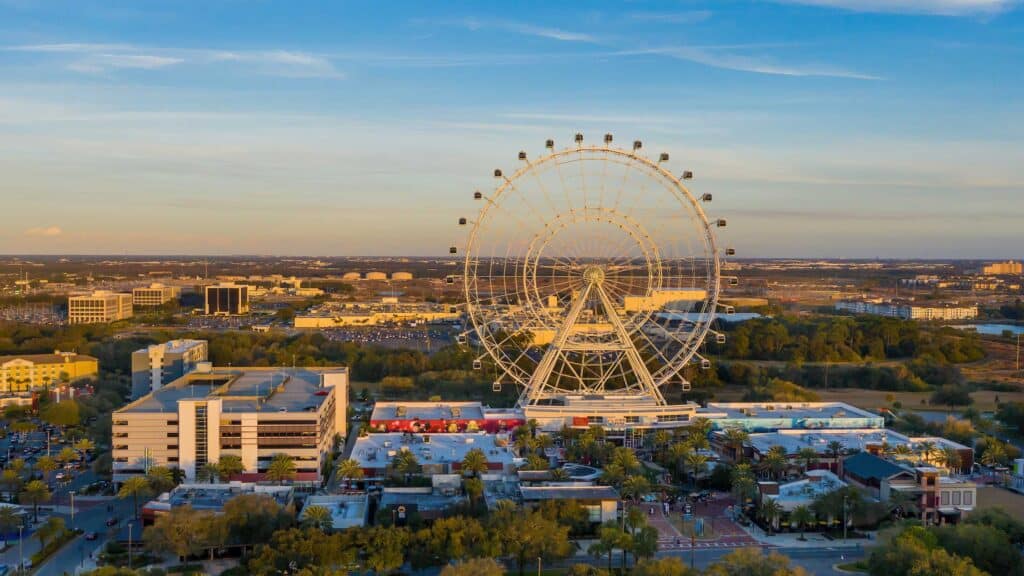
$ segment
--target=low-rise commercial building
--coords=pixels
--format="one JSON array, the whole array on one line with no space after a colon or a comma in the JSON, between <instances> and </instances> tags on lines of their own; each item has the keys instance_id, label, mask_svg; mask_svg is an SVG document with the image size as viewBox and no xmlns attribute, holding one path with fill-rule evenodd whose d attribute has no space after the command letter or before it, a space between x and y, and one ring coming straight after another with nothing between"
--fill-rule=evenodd
<instances>
[{"instance_id":1,"label":"low-rise commercial building","mask_svg":"<svg viewBox=\"0 0 1024 576\"><path fill-rule=\"evenodd\" d=\"M149 467L161 465L180 469L190 481L202 466L216 462L224 455L239 456L245 469L244 478L255 481L263 478L273 457L283 452L294 460L297 473L295 479L298 483L319 484L321 468L334 443L336 435L346 434L346 418L348 375L347 368L217 368L201 367L114 412L112 416L113 478L115 483L146 473Z\"/></svg>"},{"instance_id":2,"label":"low-rise commercial building","mask_svg":"<svg viewBox=\"0 0 1024 576\"><path fill-rule=\"evenodd\" d=\"M773 482L760 482L758 486L762 500L775 500L779 505L782 511L788 513L800 506L810 507L818 498L847 486L838 476L827 470L808 470L803 478L794 481L781 483Z\"/></svg>"},{"instance_id":3,"label":"low-rise commercial building","mask_svg":"<svg viewBox=\"0 0 1024 576\"><path fill-rule=\"evenodd\" d=\"M293 503L294 488L290 486L262 485L234 481L227 483L186 483L178 485L169 492L160 495L142 506L141 515L145 525L151 524L160 516L166 514L175 508L187 505L196 510L210 511L218 514L223 512L225 505L236 497L244 495L261 495L271 498L281 506L286 507Z\"/></svg>"},{"instance_id":4,"label":"low-rise commercial building","mask_svg":"<svg viewBox=\"0 0 1024 576\"><path fill-rule=\"evenodd\" d=\"M132 398L138 398L145 394L156 391L166 383L175 380L196 369L198 365L208 360L208 344L206 340L178 339L159 344L155 344L133 352L131 358L132 384Z\"/></svg>"},{"instance_id":5,"label":"low-rise commercial building","mask_svg":"<svg viewBox=\"0 0 1024 576\"><path fill-rule=\"evenodd\" d=\"M364 526L367 522L368 504L368 498L366 493L354 494L312 495L306 498L303 508L298 518L299 523L304 523L310 508L316 506L323 507L331 513L331 530L343 530L348 528Z\"/></svg>"},{"instance_id":6,"label":"low-rise commercial building","mask_svg":"<svg viewBox=\"0 0 1024 576\"><path fill-rule=\"evenodd\" d=\"M497 433L511 431L527 422L522 411L517 409L493 409L485 407L479 402L390 402L380 401L375 404L370 421L371 429L378 432L448 433L485 431L489 433Z\"/></svg>"},{"instance_id":7,"label":"low-rise commercial building","mask_svg":"<svg viewBox=\"0 0 1024 576\"><path fill-rule=\"evenodd\" d=\"M752 432L770 431L792 429L847 429L884 428L884 419L877 414L840 402L709 402L706 408L698 409L698 415L707 418L716 430L739 428Z\"/></svg>"},{"instance_id":8,"label":"low-rise commercial building","mask_svg":"<svg viewBox=\"0 0 1024 576\"><path fill-rule=\"evenodd\" d=\"M137 287L132 290L132 302L134 307L158 307L170 302L175 301L179 298L181 291L180 287L174 286L169 286L158 283L154 283L147 287Z\"/></svg>"},{"instance_id":9,"label":"low-rise commercial building","mask_svg":"<svg viewBox=\"0 0 1024 576\"><path fill-rule=\"evenodd\" d=\"M488 460L487 468L492 473L509 475L514 472L513 464L516 458L504 435L496 435L481 433L416 434L407 432L372 434L356 439L351 456L361 467L367 480L378 481L397 473L392 467L392 463L401 451L406 451L413 455L425 475L451 474L460 472L463 459L470 450L480 449Z\"/></svg>"},{"instance_id":10,"label":"low-rise commercial building","mask_svg":"<svg viewBox=\"0 0 1024 576\"><path fill-rule=\"evenodd\" d=\"M977 501L977 487L971 480L949 475L944 470L929 466L913 466L881 458L870 453L859 453L845 459L843 463L844 477L852 484L864 490L882 502L889 502L899 494L905 499L915 503L920 512L920 519L927 523L955 522L963 518L973 510Z\"/></svg>"},{"instance_id":11,"label":"low-rise commercial building","mask_svg":"<svg viewBox=\"0 0 1024 576\"><path fill-rule=\"evenodd\" d=\"M132 302L132 293L116 293L108 291L96 291L90 294L76 295L68 297L68 324L107 323L127 319L133 315Z\"/></svg>"},{"instance_id":12,"label":"low-rise commercial building","mask_svg":"<svg viewBox=\"0 0 1024 576\"><path fill-rule=\"evenodd\" d=\"M999 262L987 265L982 268L982 275L1020 275L1024 274L1024 266L1021 262L1009 260L1005 262Z\"/></svg>"},{"instance_id":13,"label":"low-rise commercial building","mask_svg":"<svg viewBox=\"0 0 1024 576\"><path fill-rule=\"evenodd\" d=\"M959 320L976 318L978 314L978 306L964 306L953 304L922 305L910 303L903 303L878 300L880 301L841 301L835 303L834 308L839 311L845 311L857 314L869 314L911 320Z\"/></svg>"},{"instance_id":14,"label":"low-rise commercial building","mask_svg":"<svg viewBox=\"0 0 1024 576\"><path fill-rule=\"evenodd\" d=\"M587 513L590 523L602 524L606 522L615 522L618 518L618 506L620 498L619 494L611 487L569 483L562 483L548 486L524 486L520 488L522 503L536 505L545 501L574 501L581 505Z\"/></svg>"},{"instance_id":15,"label":"low-rise commercial building","mask_svg":"<svg viewBox=\"0 0 1024 576\"><path fill-rule=\"evenodd\" d=\"M62 382L70 382L85 378L95 378L98 373L98 361L95 357L68 352L62 352L58 350L51 354L36 354L0 356L0 394L15 394L56 385Z\"/></svg>"}]
</instances>

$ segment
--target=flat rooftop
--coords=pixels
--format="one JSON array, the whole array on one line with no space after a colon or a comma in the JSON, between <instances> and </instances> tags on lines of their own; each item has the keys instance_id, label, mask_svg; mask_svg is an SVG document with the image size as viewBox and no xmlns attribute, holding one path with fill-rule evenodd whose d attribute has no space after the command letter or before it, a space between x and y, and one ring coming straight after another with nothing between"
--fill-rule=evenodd
<instances>
[{"instance_id":1,"label":"flat rooftop","mask_svg":"<svg viewBox=\"0 0 1024 576\"><path fill-rule=\"evenodd\" d=\"M481 432L477 433L410 434L398 433L376 433L357 438L351 456L364 468L384 468L389 464L399 450L409 450L414 454L421 465L460 463L468 452L475 448L481 449L490 463L510 464L515 457L509 446L499 446L499 437Z\"/></svg>"},{"instance_id":2,"label":"flat rooftop","mask_svg":"<svg viewBox=\"0 0 1024 576\"><path fill-rule=\"evenodd\" d=\"M192 348L206 343L206 340L184 339L176 339L137 350L136 352L147 353L150 349L157 348L163 348L165 352L173 354L185 352Z\"/></svg>"},{"instance_id":3,"label":"flat rooftop","mask_svg":"<svg viewBox=\"0 0 1024 576\"><path fill-rule=\"evenodd\" d=\"M464 502L466 498L460 494L445 494L428 487L420 488L394 488L388 487L383 489L381 496L378 510L385 510L392 507L403 505L415 505L419 511L442 511Z\"/></svg>"},{"instance_id":4,"label":"flat rooftop","mask_svg":"<svg viewBox=\"0 0 1024 576\"><path fill-rule=\"evenodd\" d=\"M948 447L960 450L967 450L967 447L947 439L938 437L919 437L911 438L897 432L884 429L866 428L864 429L802 430L783 430L772 432L750 434L748 443L761 453L765 453L774 446L782 446L789 455L796 454L801 448L812 447L820 453L824 453L828 444L833 441L838 441L844 448L865 451L867 446L887 444L891 446L906 445L913 449L922 442L931 441L941 448Z\"/></svg>"},{"instance_id":5,"label":"flat rooftop","mask_svg":"<svg viewBox=\"0 0 1024 576\"><path fill-rule=\"evenodd\" d=\"M827 494L846 486L846 484L833 473L826 470L810 470L806 473L807 477L796 481L779 485L779 491L778 495L766 494L767 498L776 499L788 509L798 504L812 502L822 495Z\"/></svg>"},{"instance_id":6,"label":"flat rooftop","mask_svg":"<svg viewBox=\"0 0 1024 576\"><path fill-rule=\"evenodd\" d=\"M371 420L482 420L484 416L484 410L480 402L377 402L372 413Z\"/></svg>"},{"instance_id":7,"label":"flat rooftop","mask_svg":"<svg viewBox=\"0 0 1024 576\"><path fill-rule=\"evenodd\" d=\"M697 411L701 413L724 414L724 418L731 419L748 419L759 418L763 419L786 418L826 418L830 419L847 418L881 418L878 415L842 402L709 402L706 407Z\"/></svg>"},{"instance_id":8,"label":"flat rooftop","mask_svg":"<svg viewBox=\"0 0 1024 576\"><path fill-rule=\"evenodd\" d=\"M312 495L307 498L298 519L301 521L305 519L307 510L312 506L321 506L330 511L331 515L333 528L337 530L365 525L367 506L367 497L364 493L357 495Z\"/></svg>"},{"instance_id":9,"label":"flat rooftop","mask_svg":"<svg viewBox=\"0 0 1024 576\"><path fill-rule=\"evenodd\" d=\"M245 494L259 494L269 496L282 506L286 505L292 500L293 488L289 486L267 486L248 483L233 482L225 484L181 484L170 492L162 494L159 498L146 504L144 508L157 509L166 509L189 505L194 509L203 510L221 511L226 503L235 497Z\"/></svg>"},{"instance_id":10,"label":"flat rooftop","mask_svg":"<svg viewBox=\"0 0 1024 576\"><path fill-rule=\"evenodd\" d=\"M302 412L317 411L328 395L320 384L322 374L346 373L347 367L329 368L215 368L209 372L192 372L126 406L118 413L155 412L177 412L178 401L203 398L223 400L222 409L223 413L240 412Z\"/></svg>"}]
</instances>

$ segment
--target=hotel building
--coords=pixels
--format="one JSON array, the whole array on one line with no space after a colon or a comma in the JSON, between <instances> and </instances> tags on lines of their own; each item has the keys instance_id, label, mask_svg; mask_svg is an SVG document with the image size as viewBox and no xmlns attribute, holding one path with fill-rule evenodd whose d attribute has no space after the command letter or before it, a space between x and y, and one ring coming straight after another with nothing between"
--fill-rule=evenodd
<instances>
[{"instance_id":1,"label":"hotel building","mask_svg":"<svg viewBox=\"0 0 1024 576\"><path fill-rule=\"evenodd\" d=\"M175 380L196 369L198 365L208 359L208 343L204 340L178 339L150 346L133 352L131 358L132 382L132 397L136 398L159 389L165 383Z\"/></svg>"},{"instance_id":2,"label":"hotel building","mask_svg":"<svg viewBox=\"0 0 1024 576\"><path fill-rule=\"evenodd\" d=\"M131 477L145 474L149 467L158 465L181 469L188 480L194 480L198 469L227 455L239 456L245 469L240 479L250 481L262 480L275 454L286 453L294 459L297 471L296 482L309 485L319 485L321 467L332 449L335 437L346 433L348 372L346 368L214 368L202 363L197 369L114 412L112 416L113 460L113 481L120 483Z\"/></svg>"},{"instance_id":3,"label":"hotel building","mask_svg":"<svg viewBox=\"0 0 1024 576\"><path fill-rule=\"evenodd\" d=\"M98 375L98 360L94 357L68 352L56 351L52 354L0 356L0 394L15 394L54 385L60 382L70 382L78 379L94 377Z\"/></svg>"}]
</instances>

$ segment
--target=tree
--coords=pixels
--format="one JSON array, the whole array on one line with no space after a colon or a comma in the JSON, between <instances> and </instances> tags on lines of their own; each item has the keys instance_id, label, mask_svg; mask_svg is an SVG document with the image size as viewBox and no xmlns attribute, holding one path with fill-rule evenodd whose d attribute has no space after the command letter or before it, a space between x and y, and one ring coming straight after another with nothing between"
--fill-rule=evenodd
<instances>
[{"instance_id":1,"label":"tree","mask_svg":"<svg viewBox=\"0 0 1024 576\"><path fill-rule=\"evenodd\" d=\"M929 440L924 440L916 444L916 451L921 459L926 462L930 462L938 450L936 443Z\"/></svg>"},{"instance_id":2,"label":"tree","mask_svg":"<svg viewBox=\"0 0 1024 576\"><path fill-rule=\"evenodd\" d=\"M768 473L770 477L775 479L779 478L786 468L788 464L787 456L784 448L780 446L772 446L763 456L759 467L764 471Z\"/></svg>"},{"instance_id":3,"label":"tree","mask_svg":"<svg viewBox=\"0 0 1024 576\"><path fill-rule=\"evenodd\" d=\"M967 519L965 523L972 524L978 524L995 527L1001 532L1007 535L1010 541L1016 546L1024 545L1024 522L1014 517L1004 509L1000 508L985 508L973 511Z\"/></svg>"},{"instance_id":4,"label":"tree","mask_svg":"<svg viewBox=\"0 0 1024 576\"><path fill-rule=\"evenodd\" d=\"M697 572L690 569L680 558L674 557L668 557L655 560L644 560L638 563L633 569L630 576L696 576Z\"/></svg>"},{"instance_id":5,"label":"tree","mask_svg":"<svg viewBox=\"0 0 1024 576\"><path fill-rule=\"evenodd\" d=\"M377 574L384 574L401 566L404 562L404 554L409 542L409 532L406 528L386 527L374 527L364 531L366 546L366 556L363 567L370 570Z\"/></svg>"},{"instance_id":6,"label":"tree","mask_svg":"<svg viewBox=\"0 0 1024 576\"><path fill-rule=\"evenodd\" d=\"M506 572L503 566L491 558L476 558L452 565L447 565L440 571L440 576L504 576Z\"/></svg>"},{"instance_id":7,"label":"tree","mask_svg":"<svg viewBox=\"0 0 1024 576\"><path fill-rule=\"evenodd\" d=\"M761 503L758 509L758 515L766 522L768 535L771 535L776 522L777 522L781 515L782 511L781 505L774 499L765 498Z\"/></svg>"},{"instance_id":8,"label":"tree","mask_svg":"<svg viewBox=\"0 0 1024 576\"><path fill-rule=\"evenodd\" d=\"M80 420L80 414L78 401L72 400L62 400L64 401L50 404L39 413L42 420L55 426L64 427L77 425Z\"/></svg>"},{"instance_id":9,"label":"tree","mask_svg":"<svg viewBox=\"0 0 1024 576\"><path fill-rule=\"evenodd\" d=\"M75 443L74 448L83 454L86 454L96 449L93 441L87 438L82 438Z\"/></svg>"},{"instance_id":10,"label":"tree","mask_svg":"<svg viewBox=\"0 0 1024 576\"><path fill-rule=\"evenodd\" d=\"M962 464L962 460L959 452L954 447L947 447L942 450L942 464L951 472L956 473L960 471Z\"/></svg>"},{"instance_id":11,"label":"tree","mask_svg":"<svg viewBox=\"0 0 1024 576\"><path fill-rule=\"evenodd\" d=\"M461 464L461 470L464 475L467 474L474 477L478 477L488 470L488 462L486 454L480 448L474 448L466 453Z\"/></svg>"},{"instance_id":12,"label":"tree","mask_svg":"<svg viewBox=\"0 0 1024 576\"><path fill-rule=\"evenodd\" d=\"M1006 450L1002 444L994 439L990 439L981 457L981 462L986 466L992 468L1004 465L1008 458Z\"/></svg>"},{"instance_id":13,"label":"tree","mask_svg":"<svg viewBox=\"0 0 1024 576\"><path fill-rule=\"evenodd\" d=\"M364 476L364 471L356 460L350 458L348 459L340 460L336 466L336 476L344 482L351 480L361 480Z\"/></svg>"},{"instance_id":14,"label":"tree","mask_svg":"<svg viewBox=\"0 0 1024 576\"><path fill-rule=\"evenodd\" d=\"M806 526L812 523L815 519L813 511L807 505L798 505L790 514L790 522L796 525L800 531L800 540L805 540L804 530Z\"/></svg>"},{"instance_id":15,"label":"tree","mask_svg":"<svg viewBox=\"0 0 1024 576\"><path fill-rule=\"evenodd\" d=\"M305 508L303 512L304 517L303 522L303 526L311 527L325 532L333 528L333 521L331 512L327 507L319 505L310 505Z\"/></svg>"},{"instance_id":16,"label":"tree","mask_svg":"<svg viewBox=\"0 0 1024 576\"><path fill-rule=\"evenodd\" d=\"M732 493L741 506L756 493L756 484L751 467L746 463L739 463L734 466L731 472Z\"/></svg>"},{"instance_id":17,"label":"tree","mask_svg":"<svg viewBox=\"0 0 1024 576\"><path fill-rule=\"evenodd\" d=\"M15 507L8 506L0 507L0 534L7 535L23 523L22 512Z\"/></svg>"},{"instance_id":18,"label":"tree","mask_svg":"<svg viewBox=\"0 0 1024 576\"><path fill-rule=\"evenodd\" d=\"M840 459L845 449L843 444L837 440L831 440L826 446L826 452L829 456L835 467L831 471L841 477L842 477L842 460Z\"/></svg>"},{"instance_id":19,"label":"tree","mask_svg":"<svg viewBox=\"0 0 1024 576\"><path fill-rule=\"evenodd\" d=\"M884 545L875 548L868 559L868 572L873 576L929 576L933 575L970 576L982 576L986 574L973 565L970 559L952 555L940 547L936 535L931 531L919 526L913 526L906 529Z\"/></svg>"},{"instance_id":20,"label":"tree","mask_svg":"<svg viewBox=\"0 0 1024 576\"><path fill-rule=\"evenodd\" d=\"M723 436L725 442L733 451L733 458L734 462L742 462L743 456L743 447L749 439L749 435L747 431L741 428L735 427L730 427L725 430Z\"/></svg>"},{"instance_id":21,"label":"tree","mask_svg":"<svg viewBox=\"0 0 1024 576\"><path fill-rule=\"evenodd\" d=\"M758 548L745 548L731 552L713 564L704 572L704 576L807 576L807 572L802 567L791 567L787 557L774 552L764 556Z\"/></svg>"},{"instance_id":22,"label":"tree","mask_svg":"<svg viewBox=\"0 0 1024 576\"><path fill-rule=\"evenodd\" d=\"M216 522L214 512L195 510L189 505L172 508L168 513L158 516L153 525L144 530L143 539L148 549L157 553L173 553L183 562L210 547L211 526Z\"/></svg>"},{"instance_id":23,"label":"tree","mask_svg":"<svg viewBox=\"0 0 1024 576\"><path fill-rule=\"evenodd\" d=\"M55 459L49 456L44 455L39 458L36 464L35 468L41 472L46 480L48 481L52 472L56 470L59 466Z\"/></svg>"},{"instance_id":24,"label":"tree","mask_svg":"<svg viewBox=\"0 0 1024 576\"><path fill-rule=\"evenodd\" d=\"M645 476L634 475L624 479L621 486L621 494L623 498L628 498L637 501L643 495L647 493L651 490L650 483Z\"/></svg>"},{"instance_id":25,"label":"tree","mask_svg":"<svg viewBox=\"0 0 1024 576\"><path fill-rule=\"evenodd\" d=\"M482 496L484 491L484 485L481 479L477 477L463 479L463 486L466 493L472 503L477 503Z\"/></svg>"},{"instance_id":26,"label":"tree","mask_svg":"<svg viewBox=\"0 0 1024 576\"><path fill-rule=\"evenodd\" d=\"M52 496L46 484L39 480L33 480L26 485L24 490L20 496L21 502L33 506L33 520L38 522L38 508L41 503L49 501Z\"/></svg>"},{"instance_id":27,"label":"tree","mask_svg":"<svg viewBox=\"0 0 1024 576\"><path fill-rule=\"evenodd\" d=\"M502 551L514 559L520 576L524 574L526 561L540 557L545 560L552 560L568 556L572 549L568 539L568 528L546 518L536 510L526 513L494 514L495 529L501 532Z\"/></svg>"},{"instance_id":28,"label":"tree","mask_svg":"<svg viewBox=\"0 0 1024 576\"><path fill-rule=\"evenodd\" d=\"M223 517L226 524L229 543L246 547L271 541L272 535L277 531L289 528L294 524L294 517L290 510L282 508L272 497L261 494L242 494L231 499L225 503Z\"/></svg>"},{"instance_id":29,"label":"tree","mask_svg":"<svg viewBox=\"0 0 1024 576\"><path fill-rule=\"evenodd\" d=\"M235 455L222 455L217 463L218 474L218 478L223 481L229 481L235 476L243 473L245 468L240 457Z\"/></svg>"},{"instance_id":30,"label":"tree","mask_svg":"<svg viewBox=\"0 0 1024 576\"><path fill-rule=\"evenodd\" d=\"M633 535L632 551L637 558L646 559L650 559L654 557L657 552L659 535L657 528L650 526L642 526L638 532Z\"/></svg>"},{"instance_id":31,"label":"tree","mask_svg":"<svg viewBox=\"0 0 1024 576\"><path fill-rule=\"evenodd\" d=\"M1024 568L1020 552L1010 540L1008 535L994 527L980 524L943 525L933 529L938 545L953 555L969 558L977 568L993 575L1017 575L1024 574Z\"/></svg>"},{"instance_id":32,"label":"tree","mask_svg":"<svg viewBox=\"0 0 1024 576\"><path fill-rule=\"evenodd\" d=\"M598 533L598 540L593 543L588 549L588 553L598 558L607 557L607 568L610 573L612 569L612 560L613 554L616 549L622 550L623 558L625 557L626 551L632 543L629 535L621 530L613 521L600 526Z\"/></svg>"},{"instance_id":33,"label":"tree","mask_svg":"<svg viewBox=\"0 0 1024 576\"><path fill-rule=\"evenodd\" d=\"M148 497L152 492L147 478L142 476L134 476L127 479L121 486L118 493L118 498L125 499L131 498L133 503L133 517L138 518L138 501L140 497Z\"/></svg>"},{"instance_id":34,"label":"tree","mask_svg":"<svg viewBox=\"0 0 1024 576\"><path fill-rule=\"evenodd\" d=\"M290 455L283 453L276 453L273 457L266 471L266 477L268 480L282 484L286 481L294 480L296 476L296 466L294 460Z\"/></svg>"},{"instance_id":35,"label":"tree","mask_svg":"<svg viewBox=\"0 0 1024 576\"><path fill-rule=\"evenodd\" d=\"M707 468L708 458L707 456L696 451L692 451L685 457L685 464L686 468L689 472L689 476L693 485L696 485L697 480L700 475L703 475Z\"/></svg>"},{"instance_id":36,"label":"tree","mask_svg":"<svg viewBox=\"0 0 1024 576\"><path fill-rule=\"evenodd\" d=\"M56 458L59 462L66 463L74 462L79 460L79 456L77 452L71 447L64 447L60 452Z\"/></svg>"},{"instance_id":37,"label":"tree","mask_svg":"<svg viewBox=\"0 0 1024 576\"><path fill-rule=\"evenodd\" d=\"M35 536L39 540L41 548L45 548L48 542L60 538L66 530L64 518L58 517L51 517L41 526L37 528Z\"/></svg>"}]
</instances>

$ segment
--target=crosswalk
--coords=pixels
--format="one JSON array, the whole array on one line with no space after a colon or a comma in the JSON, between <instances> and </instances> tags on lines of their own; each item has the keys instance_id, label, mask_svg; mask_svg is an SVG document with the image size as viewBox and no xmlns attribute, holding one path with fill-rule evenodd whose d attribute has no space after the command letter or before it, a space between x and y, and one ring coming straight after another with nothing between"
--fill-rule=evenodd
<instances>
[{"instance_id":1,"label":"crosswalk","mask_svg":"<svg viewBox=\"0 0 1024 576\"><path fill-rule=\"evenodd\" d=\"M763 545L753 540L747 540L743 541L737 540L704 542L698 541L695 546L691 546L690 540L683 538L678 543L673 539L659 539L659 550L689 550L693 548L700 549L742 548L754 546L761 546Z\"/></svg>"}]
</instances>

